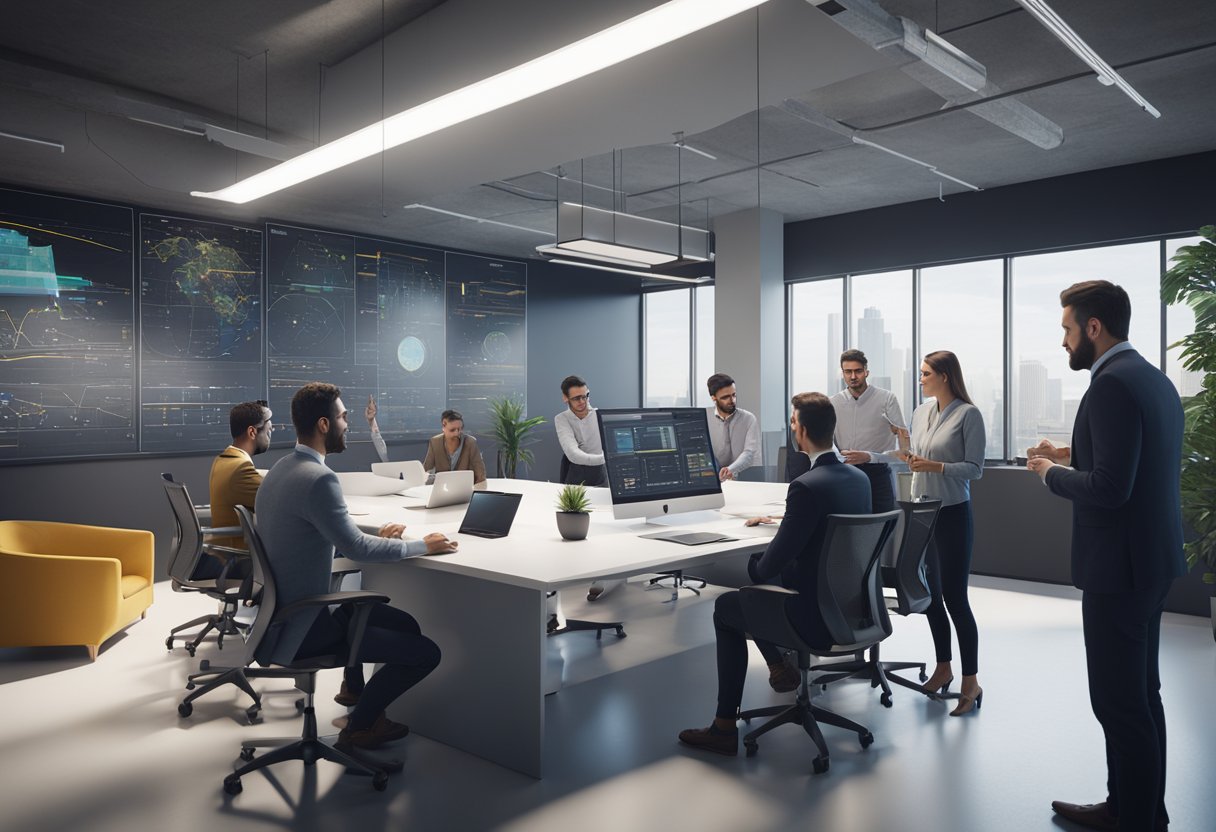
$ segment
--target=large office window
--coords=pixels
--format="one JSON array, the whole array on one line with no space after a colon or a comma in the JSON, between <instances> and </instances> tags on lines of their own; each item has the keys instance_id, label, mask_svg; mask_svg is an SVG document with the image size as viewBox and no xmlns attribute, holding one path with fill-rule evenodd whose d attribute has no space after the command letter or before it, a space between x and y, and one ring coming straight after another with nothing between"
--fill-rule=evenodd
<instances>
[{"instance_id":1,"label":"large office window","mask_svg":"<svg viewBox=\"0 0 1216 832\"><path fill-rule=\"evenodd\" d=\"M1013 428L1012 455L1018 455L1042 438L1065 444L1069 441L1076 411L1089 382L1089 373L1069 370L1067 354L1062 347L1060 292L1076 282L1102 278L1123 286L1132 302L1132 322L1128 340L1152 362L1158 361L1160 340L1160 242L1152 241L1012 258L1012 357L1011 412Z\"/></svg>"},{"instance_id":2,"label":"large office window","mask_svg":"<svg viewBox=\"0 0 1216 832\"><path fill-rule=\"evenodd\" d=\"M821 392L830 395L842 388L839 366L839 356L845 344L843 329L843 278L793 284L788 291L789 392L793 394L801 392Z\"/></svg>"},{"instance_id":3,"label":"large office window","mask_svg":"<svg viewBox=\"0 0 1216 832\"><path fill-rule=\"evenodd\" d=\"M1005 375L1003 329L999 324L1004 315L1004 262L1000 259L921 269L920 274L920 356L916 356L917 368L923 355L938 350L949 350L958 356L969 395L983 416L987 438L986 457L990 459L1004 458L1004 397Z\"/></svg>"},{"instance_id":4,"label":"large office window","mask_svg":"<svg viewBox=\"0 0 1216 832\"><path fill-rule=\"evenodd\" d=\"M644 407L690 406L691 318L690 313L691 289L678 289L644 294L644 332L645 342Z\"/></svg>"},{"instance_id":5,"label":"large office window","mask_svg":"<svg viewBox=\"0 0 1216 832\"><path fill-rule=\"evenodd\" d=\"M862 350L866 354L870 373L869 384L893 391L898 397L905 414L910 414L915 401L916 368L920 365L913 353L913 274L911 270L904 270L850 277L850 314L849 347Z\"/></svg>"},{"instance_id":6,"label":"large office window","mask_svg":"<svg viewBox=\"0 0 1216 832\"><path fill-rule=\"evenodd\" d=\"M1181 396L1193 396L1201 392L1205 373L1184 370L1180 356L1183 348L1174 345L1181 339L1194 331L1195 321L1194 313L1190 306L1184 303L1169 305L1166 310L1166 338L1167 347L1165 371L1178 390ZM1199 244L1202 240L1201 236L1181 239L1167 240L1165 244L1166 269L1173 266L1172 259L1180 247Z\"/></svg>"}]
</instances>

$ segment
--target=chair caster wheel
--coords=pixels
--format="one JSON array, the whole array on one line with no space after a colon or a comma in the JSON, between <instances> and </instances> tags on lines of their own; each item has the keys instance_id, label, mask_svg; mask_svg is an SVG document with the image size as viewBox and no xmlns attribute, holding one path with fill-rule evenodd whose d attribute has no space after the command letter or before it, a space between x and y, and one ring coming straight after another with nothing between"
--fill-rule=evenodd
<instances>
[{"instance_id":1,"label":"chair caster wheel","mask_svg":"<svg viewBox=\"0 0 1216 832\"><path fill-rule=\"evenodd\" d=\"M303 713L306 707L306 702L304 698L298 698L294 703L296 709L299 713Z\"/></svg>"},{"instance_id":2,"label":"chair caster wheel","mask_svg":"<svg viewBox=\"0 0 1216 832\"><path fill-rule=\"evenodd\" d=\"M190 690L191 690L195 689L196 685L192 680L185 685L185 689Z\"/></svg>"},{"instance_id":3,"label":"chair caster wheel","mask_svg":"<svg viewBox=\"0 0 1216 832\"><path fill-rule=\"evenodd\" d=\"M260 724L262 721L260 714L260 706L252 706L245 711L247 719L250 725Z\"/></svg>"},{"instance_id":4,"label":"chair caster wheel","mask_svg":"<svg viewBox=\"0 0 1216 832\"><path fill-rule=\"evenodd\" d=\"M165 640L165 645L166 649L171 651L173 648L173 637L171 636Z\"/></svg>"},{"instance_id":5,"label":"chair caster wheel","mask_svg":"<svg viewBox=\"0 0 1216 832\"><path fill-rule=\"evenodd\" d=\"M883 706L888 708L892 707L893 701L891 695L884 692L880 698L880 702Z\"/></svg>"},{"instance_id":6,"label":"chair caster wheel","mask_svg":"<svg viewBox=\"0 0 1216 832\"><path fill-rule=\"evenodd\" d=\"M187 718L191 716L193 708L192 703L188 702L183 702L179 704L177 709L180 717Z\"/></svg>"},{"instance_id":7,"label":"chair caster wheel","mask_svg":"<svg viewBox=\"0 0 1216 832\"><path fill-rule=\"evenodd\" d=\"M928 677L924 669L919 672L919 681L923 683L927 681Z\"/></svg>"},{"instance_id":8,"label":"chair caster wheel","mask_svg":"<svg viewBox=\"0 0 1216 832\"><path fill-rule=\"evenodd\" d=\"M196 647L192 645L187 645L186 648L189 655L192 659L195 655Z\"/></svg>"},{"instance_id":9,"label":"chair caster wheel","mask_svg":"<svg viewBox=\"0 0 1216 832\"><path fill-rule=\"evenodd\" d=\"M745 757L754 757L758 750L758 743L754 742L745 742Z\"/></svg>"},{"instance_id":10,"label":"chair caster wheel","mask_svg":"<svg viewBox=\"0 0 1216 832\"><path fill-rule=\"evenodd\" d=\"M813 761L812 767L814 774L822 774L828 771L829 767L829 762L827 758L817 757Z\"/></svg>"},{"instance_id":11,"label":"chair caster wheel","mask_svg":"<svg viewBox=\"0 0 1216 832\"><path fill-rule=\"evenodd\" d=\"M241 778L231 775L224 779L223 788L226 794L235 796L241 793L243 789Z\"/></svg>"},{"instance_id":12,"label":"chair caster wheel","mask_svg":"<svg viewBox=\"0 0 1216 832\"><path fill-rule=\"evenodd\" d=\"M873 743L874 739L873 734L867 731L867 732L859 736L859 740L860 744L863 749L868 748Z\"/></svg>"},{"instance_id":13,"label":"chair caster wheel","mask_svg":"<svg viewBox=\"0 0 1216 832\"><path fill-rule=\"evenodd\" d=\"M242 747L240 754L240 758L242 761L249 762L254 758L255 752L253 747Z\"/></svg>"},{"instance_id":14,"label":"chair caster wheel","mask_svg":"<svg viewBox=\"0 0 1216 832\"><path fill-rule=\"evenodd\" d=\"M627 633L621 628L616 628L616 634L618 638L623 638L627 637Z\"/></svg>"},{"instance_id":15,"label":"chair caster wheel","mask_svg":"<svg viewBox=\"0 0 1216 832\"><path fill-rule=\"evenodd\" d=\"M377 772L372 779L372 788L380 793L386 790L388 783L388 775L383 772Z\"/></svg>"},{"instance_id":16,"label":"chair caster wheel","mask_svg":"<svg viewBox=\"0 0 1216 832\"><path fill-rule=\"evenodd\" d=\"M209 660L205 659L200 662L199 669L202 673L210 670L211 664Z\"/></svg>"}]
</instances>

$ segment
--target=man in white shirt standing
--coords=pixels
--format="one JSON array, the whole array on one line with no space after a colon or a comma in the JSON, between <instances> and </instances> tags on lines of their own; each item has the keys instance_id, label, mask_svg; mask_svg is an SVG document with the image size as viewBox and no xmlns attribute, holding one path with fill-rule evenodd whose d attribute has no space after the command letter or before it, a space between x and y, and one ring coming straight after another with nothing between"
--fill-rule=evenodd
<instances>
[{"instance_id":1,"label":"man in white shirt standing","mask_svg":"<svg viewBox=\"0 0 1216 832\"><path fill-rule=\"evenodd\" d=\"M737 407L737 391L734 379L725 373L714 373L707 381L708 392L714 403L708 410L708 420L711 443L719 468L719 476L721 480L735 479L742 471L760 462L760 432L757 418L753 413Z\"/></svg>"},{"instance_id":2,"label":"man in white shirt standing","mask_svg":"<svg viewBox=\"0 0 1216 832\"><path fill-rule=\"evenodd\" d=\"M586 382L576 374L565 378L561 384L562 397L568 408L554 417L554 424L560 446L570 465L563 467L563 482L569 484L583 484L589 486L607 486L607 475L603 451L597 420L594 415L595 408L590 406L590 392Z\"/></svg>"},{"instance_id":3,"label":"man in white shirt standing","mask_svg":"<svg viewBox=\"0 0 1216 832\"><path fill-rule=\"evenodd\" d=\"M836 412L835 441L846 463L857 466L871 480L872 512L878 513L892 510L896 507L891 464L896 458L890 453L897 449L898 441L891 426L905 427L898 398L890 391L868 385L868 361L862 350L850 349L841 353L840 366L846 389L834 394L830 400Z\"/></svg>"},{"instance_id":4,"label":"man in white shirt standing","mask_svg":"<svg viewBox=\"0 0 1216 832\"><path fill-rule=\"evenodd\" d=\"M590 392L586 381L576 375L570 375L561 382L562 397L568 408L554 417L554 424L560 446L568 464L563 464L562 481L567 484L583 484L589 486L608 486L608 480L598 422L590 405ZM625 582L621 580L596 580L588 591L587 599L593 601ZM551 606L550 614L551 620L556 610Z\"/></svg>"}]
</instances>

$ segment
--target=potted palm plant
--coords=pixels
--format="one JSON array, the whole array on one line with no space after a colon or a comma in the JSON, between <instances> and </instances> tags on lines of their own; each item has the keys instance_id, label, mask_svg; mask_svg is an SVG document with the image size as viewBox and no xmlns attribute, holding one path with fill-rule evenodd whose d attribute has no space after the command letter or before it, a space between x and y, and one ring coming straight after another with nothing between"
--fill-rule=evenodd
<instances>
[{"instance_id":1,"label":"potted palm plant","mask_svg":"<svg viewBox=\"0 0 1216 832\"><path fill-rule=\"evenodd\" d=\"M1189 565L1204 564L1204 583L1216 586L1216 226L1208 225L1198 231L1203 239L1195 245L1181 247L1172 259L1173 265L1162 279L1162 299L1166 304L1187 303L1195 314L1195 331L1172 346L1182 345L1181 359L1185 370L1205 373L1201 391L1196 395L1183 398L1185 425L1181 474L1182 511L1188 534L1185 549ZM1216 593L1211 598L1213 634L1216 638Z\"/></svg>"},{"instance_id":2,"label":"potted palm plant","mask_svg":"<svg viewBox=\"0 0 1216 832\"><path fill-rule=\"evenodd\" d=\"M564 487L559 493L556 507L557 511L556 516L558 529L563 539L575 541L585 539L589 529L590 516L589 512L590 500L585 486L571 484Z\"/></svg>"},{"instance_id":3,"label":"potted palm plant","mask_svg":"<svg viewBox=\"0 0 1216 832\"><path fill-rule=\"evenodd\" d=\"M532 452L524 446L531 442L530 435L533 429L545 421L544 417L538 416L526 418L523 403L515 397L504 397L489 400L492 432L497 442L497 477L516 478L518 463L530 464L534 458Z\"/></svg>"}]
</instances>

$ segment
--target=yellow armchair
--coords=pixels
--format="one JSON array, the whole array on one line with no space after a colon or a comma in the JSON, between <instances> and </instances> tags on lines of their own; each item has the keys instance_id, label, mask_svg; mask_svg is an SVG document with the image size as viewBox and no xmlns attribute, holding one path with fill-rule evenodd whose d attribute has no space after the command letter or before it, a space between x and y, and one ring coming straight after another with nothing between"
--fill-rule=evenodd
<instances>
[{"instance_id":1,"label":"yellow armchair","mask_svg":"<svg viewBox=\"0 0 1216 832\"><path fill-rule=\"evenodd\" d=\"M29 646L85 645L94 661L100 645L136 618L143 618L153 599L154 537L150 531L31 521L0 521L0 647Z\"/></svg>"}]
</instances>

